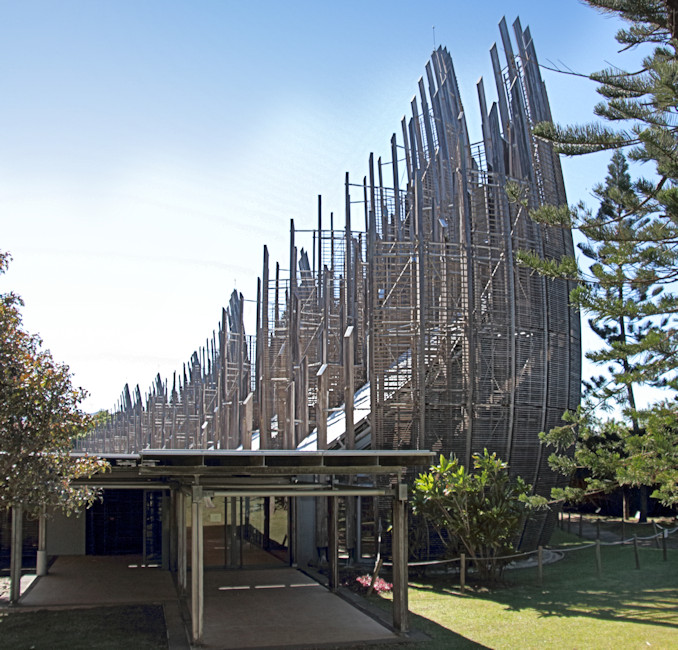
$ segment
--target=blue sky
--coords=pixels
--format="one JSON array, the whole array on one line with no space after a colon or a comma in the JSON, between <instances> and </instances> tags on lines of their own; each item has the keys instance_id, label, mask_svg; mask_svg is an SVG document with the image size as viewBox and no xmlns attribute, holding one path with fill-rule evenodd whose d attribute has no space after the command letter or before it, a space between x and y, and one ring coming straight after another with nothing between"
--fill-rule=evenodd
<instances>
[{"instance_id":1,"label":"blue sky","mask_svg":"<svg viewBox=\"0 0 678 650\"><path fill-rule=\"evenodd\" d=\"M480 139L475 84L480 76L491 77L489 49L499 38L497 24L504 14L510 25L517 16L531 28L540 62L587 73L616 62L628 68L630 55L619 56L613 36L619 25L573 0L497 2L421 1L263 2L140 0L0 1L0 249L10 251L14 259L0 287L23 295L26 328L40 333L57 360L70 364L75 383L91 391L86 409L112 408L126 382L146 390L157 372L169 377L210 336L234 287L254 301L264 243L285 268L290 218L301 228L314 228L318 193L338 225L343 225L343 180L347 171L358 181L365 175L369 153L388 155L391 134L398 130L434 45L445 45L453 56L473 140ZM589 121L596 99L594 85L572 76L544 72L555 120L564 123ZM604 178L608 155L563 161L569 202L590 199L590 187Z\"/></svg>"}]
</instances>

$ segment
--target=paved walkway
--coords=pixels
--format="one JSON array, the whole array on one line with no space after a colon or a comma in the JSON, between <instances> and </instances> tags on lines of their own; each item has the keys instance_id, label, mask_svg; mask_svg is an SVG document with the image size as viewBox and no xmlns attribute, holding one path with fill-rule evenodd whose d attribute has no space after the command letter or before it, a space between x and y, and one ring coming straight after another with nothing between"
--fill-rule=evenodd
<instances>
[{"instance_id":1,"label":"paved walkway","mask_svg":"<svg viewBox=\"0 0 678 650\"><path fill-rule=\"evenodd\" d=\"M59 556L49 569L48 575L35 580L30 589L20 598L20 605L24 607L67 607L78 606L156 603L171 600L178 600L171 573L155 568L141 568L141 557L133 556Z\"/></svg>"},{"instance_id":2,"label":"paved walkway","mask_svg":"<svg viewBox=\"0 0 678 650\"><path fill-rule=\"evenodd\" d=\"M357 609L300 571L290 568L283 568L268 571L258 570L230 571L206 571L204 575L205 593L205 612L204 643L211 648L242 648L329 645L366 645L370 643L396 641L399 637L382 625Z\"/></svg>"},{"instance_id":3,"label":"paved walkway","mask_svg":"<svg viewBox=\"0 0 678 650\"><path fill-rule=\"evenodd\" d=\"M634 535L638 536L638 546L661 548L661 541L653 537L664 529L673 530L676 525L675 519L665 518L655 520L660 526L653 526L652 521L645 523L638 523L632 520L626 520L623 527L620 519L575 513L566 513L562 523L562 530L577 535L586 540L594 540L599 537L602 543L619 543L624 539L626 544L632 544ZM668 536L666 543L668 548L678 548L678 537L675 533Z\"/></svg>"},{"instance_id":4,"label":"paved walkway","mask_svg":"<svg viewBox=\"0 0 678 650\"><path fill-rule=\"evenodd\" d=\"M363 646L373 643L385 643L403 641L399 636L298 570L287 567L274 569L206 570L204 574L205 596L204 645L209 648L257 648ZM168 629L170 650L188 650L186 627L190 628L190 602L184 604L178 599L171 573L157 568L140 567L140 558L129 556L60 556L52 565L47 576L37 578L22 596L18 608L23 609L65 609L124 604L158 603L163 606Z\"/></svg>"}]
</instances>

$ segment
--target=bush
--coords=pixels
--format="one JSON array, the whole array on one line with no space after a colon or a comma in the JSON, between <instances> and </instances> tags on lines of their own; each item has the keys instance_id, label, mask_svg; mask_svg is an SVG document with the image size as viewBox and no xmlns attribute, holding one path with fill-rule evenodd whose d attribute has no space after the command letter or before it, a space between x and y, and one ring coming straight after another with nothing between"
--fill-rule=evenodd
<instances>
[{"instance_id":1,"label":"bush","mask_svg":"<svg viewBox=\"0 0 678 650\"><path fill-rule=\"evenodd\" d=\"M485 449L483 455L473 455L474 467L470 472L454 458L448 460L441 455L439 464L431 467L428 473L421 474L415 481L413 500L413 511L423 516L433 525L451 556L459 546L465 548L470 560L481 578L494 581L501 576L504 567L508 562L499 558L514 552L514 540L526 513L523 499L529 495L531 488L519 477L513 482L509 477L507 464Z\"/></svg>"}]
</instances>

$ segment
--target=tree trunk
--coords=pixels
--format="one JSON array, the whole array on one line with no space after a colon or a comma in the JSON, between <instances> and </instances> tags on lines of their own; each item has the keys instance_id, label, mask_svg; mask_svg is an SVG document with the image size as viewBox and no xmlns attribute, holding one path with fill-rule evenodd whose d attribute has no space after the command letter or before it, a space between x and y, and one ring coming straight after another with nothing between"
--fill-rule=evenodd
<instances>
[{"instance_id":1,"label":"tree trunk","mask_svg":"<svg viewBox=\"0 0 678 650\"><path fill-rule=\"evenodd\" d=\"M668 25L673 39L678 39L678 0L666 0L667 10L668 16Z\"/></svg>"},{"instance_id":2,"label":"tree trunk","mask_svg":"<svg viewBox=\"0 0 678 650\"><path fill-rule=\"evenodd\" d=\"M640 511L639 522L643 523L647 522L647 518L649 506L648 488L644 485L641 485L639 490L640 506Z\"/></svg>"}]
</instances>

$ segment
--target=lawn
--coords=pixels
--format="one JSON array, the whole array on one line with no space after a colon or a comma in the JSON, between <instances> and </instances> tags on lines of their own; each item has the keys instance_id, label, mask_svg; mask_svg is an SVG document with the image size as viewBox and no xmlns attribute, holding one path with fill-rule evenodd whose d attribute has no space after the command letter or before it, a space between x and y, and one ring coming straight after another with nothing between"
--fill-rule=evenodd
<instances>
[{"instance_id":1,"label":"lawn","mask_svg":"<svg viewBox=\"0 0 678 650\"><path fill-rule=\"evenodd\" d=\"M602 546L602 578L597 577L594 548L566 553L563 560L544 567L543 587L537 586L537 568L506 571L505 585L490 589L472 585L462 596L458 588L458 576L452 575L410 580L409 600L413 626L429 634L433 639L415 646L425 648L464 648L479 647L502 648L612 648L616 650L636 648L678 648L678 552L671 550L665 563L660 549L640 548L640 570L636 570L633 546ZM580 539L557 531L552 542L571 547L582 545ZM373 599L388 607L383 599L374 595Z\"/></svg>"},{"instance_id":2,"label":"lawn","mask_svg":"<svg viewBox=\"0 0 678 650\"><path fill-rule=\"evenodd\" d=\"M3 649L66 650L119 650L126 647L135 650L157 650L167 648L166 628L162 607L157 605L101 607L71 610L42 610L30 612L0 610L0 645Z\"/></svg>"}]
</instances>

